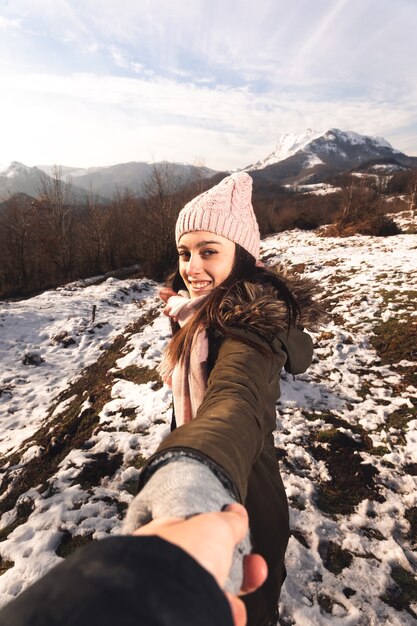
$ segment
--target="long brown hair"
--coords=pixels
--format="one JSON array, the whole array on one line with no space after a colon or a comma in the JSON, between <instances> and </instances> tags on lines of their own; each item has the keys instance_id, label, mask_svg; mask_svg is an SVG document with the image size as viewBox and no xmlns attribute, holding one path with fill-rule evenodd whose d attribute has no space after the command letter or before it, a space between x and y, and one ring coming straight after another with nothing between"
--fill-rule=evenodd
<instances>
[{"instance_id":1,"label":"long brown hair","mask_svg":"<svg viewBox=\"0 0 417 626\"><path fill-rule=\"evenodd\" d=\"M298 303L286 284L278 275L264 267L257 267L255 258L239 245L236 243L235 259L229 276L219 285L210 291L199 309L188 323L181 328L176 322L171 321L173 336L167 348L166 357L172 367L178 361L190 350L195 333L203 330L216 330L225 336L237 338L256 348L261 349L258 343L236 333L232 327L225 324L218 312L221 308L222 302L227 298L237 293L243 282L247 281L251 283L272 286L276 292L277 296L284 304L286 308L286 320L288 328L296 324L300 314ZM169 280L171 288L176 292L187 289L177 267L177 269Z\"/></svg>"}]
</instances>

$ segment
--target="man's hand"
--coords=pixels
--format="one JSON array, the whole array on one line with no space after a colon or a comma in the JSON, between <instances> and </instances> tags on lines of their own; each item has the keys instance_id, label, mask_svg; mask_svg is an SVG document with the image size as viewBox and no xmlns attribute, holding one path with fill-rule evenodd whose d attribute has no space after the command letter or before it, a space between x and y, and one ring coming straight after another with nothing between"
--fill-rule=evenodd
<instances>
[{"instance_id":1,"label":"man's hand","mask_svg":"<svg viewBox=\"0 0 417 626\"><path fill-rule=\"evenodd\" d=\"M186 520L182 520L175 518L166 518L153 521L132 533L137 536L156 535L178 546L188 553L203 567L211 573L221 588L223 588L231 566L234 548L245 536L248 531L248 516L245 508L239 504L230 504L224 512L214 512L198 515ZM260 587L267 577L267 566L265 560L259 555L254 554L246 557L244 564L244 581L241 593L249 593ZM243 602L236 596L226 594L230 604L235 626L246 626L246 612Z\"/></svg>"}]
</instances>

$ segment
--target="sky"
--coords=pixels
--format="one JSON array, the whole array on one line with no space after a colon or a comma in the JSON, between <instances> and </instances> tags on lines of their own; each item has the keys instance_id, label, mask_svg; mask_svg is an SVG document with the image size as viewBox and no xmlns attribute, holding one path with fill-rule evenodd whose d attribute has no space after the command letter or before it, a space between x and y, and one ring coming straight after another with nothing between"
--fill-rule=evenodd
<instances>
[{"instance_id":1,"label":"sky","mask_svg":"<svg viewBox=\"0 0 417 626\"><path fill-rule=\"evenodd\" d=\"M0 165L17 159L27 165L54 164L84 167L110 165L123 162L168 160L202 164L219 170L244 167L269 155L281 134L339 128L373 136L382 136L396 148L410 155L417 155L417 0L159 0L0 0Z\"/></svg>"}]
</instances>

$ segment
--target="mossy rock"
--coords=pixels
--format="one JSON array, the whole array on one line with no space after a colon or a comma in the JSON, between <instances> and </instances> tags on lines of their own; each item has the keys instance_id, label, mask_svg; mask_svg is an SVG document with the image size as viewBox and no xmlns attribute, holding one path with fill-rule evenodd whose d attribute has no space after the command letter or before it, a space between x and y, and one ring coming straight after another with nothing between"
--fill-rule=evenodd
<instances>
[{"instance_id":1,"label":"mossy rock","mask_svg":"<svg viewBox=\"0 0 417 626\"><path fill-rule=\"evenodd\" d=\"M305 410L302 410L301 412L304 418L308 421L309 421L313 422L318 420L322 420L323 418L322 414L313 412L309 412Z\"/></svg>"},{"instance_id":2,"label":"mossy rock","mask_svg":"<svg viewBox=\"0 0 417 626\"><path fill-rule=\"evenodd\" d=\"M382 457L383 456L390 453L390 451L387 447L380 445L381 446L376 446L371 450L369 451L371 455L376 456Z\"/></svg>"},{"instance_id":3,"label":"mossy rock","mask_svg":"<svg viewBox=\"0 0 417 626\"><path fill-rule=\"evenodd\" d=\"M343 438L334 438L326 448L320 445L311 449L312 454L316 460L324 461L331 477L331 481L323 481L318 487L317 498L317 505L322 511L331 515L340 514L349 514L354 512L356 506L365 499L384 501L375 483L375 478L378 474L378 470L370 464L365 464L355 448Z\"/></svg>"},{"instance_id":4,"label":"mossy rock","mask_svg":"<svg viewBox=\"0 0 417 626\"><path fill-rule=\"evenodd\" d=\"M322 540L319 544L318 551L324 566L327 570L337 575L352 564L353 558L352 554L348 551L343 549L337 544L331 541Z\"/></svg>"},{"instance_id":5,"label":"mossy rock","mask_svg":"<svg viewBox=\"0 0 417 626\"><path fill-rule=\"evenodd\" d=\"M317 597L317 601L319 605L324 611L326 613L331 614L334 605L334 601L331 597L326 594L322 593L319 593Z\"/></svg>"},{"instance_id":6,"label":"mossy rock","mask_svg":"<svg viewBox=\"0 0 417 626\"><path fill-rule=\"evenodd\" d=\"M0 555L0 576L4 574L6 571L14 566L14 562L6 559L3 559Z\"/></svg>"},{"instance_id":7,"label":"mossy rock","mask_svg":"<svg viewBox=\"0 0 417 626\"><path fill-rule=\"evenodd\" d=\"M334 605L337 605L341 607L346 610L346 607L340 602L324 593L319 593L317 596L317 601L319 605L324 612L328 614L332 614Z\"/></svg>"},{"instance_id":8,"label":"mossy rock","mask_svg":"<svg viewBox=\"0 0 417 626\"><path fill-rule=\"evenodd\" d=\"M392 318L375 326L373 329L374 336L370 337L370 342L376 351L381 360L381 364L394 364L404 360L415 361L417 356L417 341L416 322L412 317L404 317L400 318Z\"/></svg>"},{"instance_id":9,"label":"mossy rock","mask_svg":"<svg viewBox=\"0 0 417 626\"><path fill-rule=\"evenodd\" d=\"M417 544L417 506L409 508L405 512L404 518L408 521L410 525L410 529L408 535L409 538L413 544Z\"/></svg>"},{"instance_id":10,"label":"mossy rock","mask_svg":"<svg viewBox=\"0 0 417 626\"><path fill-rule=\"evenodd\" d=\"M374 528L368 527L361 527L360 529L363 534L369 539L375 539L379 541L385 540L385 538L379 530Z\"/></svg>"},{"instance_id":11,"label":"mossy rock","mask_svg":"<svg viewBox=\"0 0 417 626\"><path fill-rule=\"evenodd\" d=\"M403 466L403 468L404 472L409 475L413 476L417 476L417 463L408 463Z\"/></svg>"},{"instance_id":12,"label":"mossy rock","mask_svg":"<svg viewBox=\"0 0 417 626\"><path fill-rule=\"evenodd\" d=\"M391 571L391 576L395 582L396 585L389 588L381 598L384 602L398 611L405 610L415 619L417 619L417 614L409 605L417 603L417 581L413 574L400 566L395 566Z\"/></svg>"},{"instance_id":13,"label":"mossy rock","mask_svg":"<svg viewBox=\"0 0 417 626\"><path fill-rule=\"evenodd\" d=\"M353 424L329 412L325 412L320 415L317 415L316 419L320 418L327 423L331 424L335 428L330 430L335 435L334 442L337 443L339 442L341 446L346 445L350 447L352 441L358 444L360 449L369 450L373 447L373 443L366 430L361 426L357 424ZM336 430L338 428L344 428L351 431L355 434L360 436L361 442L355 442L352 438L345 434L343 438L339 439ZM324 429L318 432L326 432ZM346 441L345 437L346 437L351 441ZM333 439L331 436L329 441Z\"/></svg>"},{"instance_id":14,"label":"mossy rock","mask_svg":"<svg viewBox=\"0 0 417 626\"><path fill-rule=\"evenodd\" d=\"M65 530L64 529L61 540L58 546L55 551L58 556L65 558L72 554L76 550L92 542L93 540L91 534L87 535L77 535L73 536L69 531Z\"/></svg>"},{"instance_id":15,"label":"mossy rock","mask_svg":"<svg viewBox=\"0 0 417 626\"><path fill-rule=\"evenodd\" d=\"M355 449L359 450L365 448L365 444L361 441L357 441L345 433L336 428L331 429L323 430L317 432L316 439L321 443L331 443L339 447L346 447Z\"/></svg>"},{"instance_id":16,"label":"mossy rock","mask_svg":"<svg viewBox=\"0 0 417 626\"><path fill-rule=\"evenodd\" d=\"M306 508L304 501L300 498L296 496L291 496L289 499L289 505L290 507L300 511L304 511Z\"/></svg>"},{"instance_id":17,"label":"mossy rock","mask_svg":"<svg viewBox=\"0 0 417 626\"><path fill-rule=\"evenodd\" d=\"M392 428L399 431L398 439L400 444L405 444L406 442L405 434L408 429L408 422L417 418L417 406L414 400L411 407L405 405L394 411L387 416L385 423L383 426L384 429L389 431Z\"/></svg>"},{"instance_id":18,"label":"mossy rock","mask_svg":"<svg viewBox=\"0 0 417 626\"><path fill-rule=\"evenodd\" d=\"M134 460L129 463L129 466L131 466L139 470L140 469L143 467L146 462L147 459L143 456L140 454L138 454L134 459Z\"/></svg>"},{"instance_id":19,"label":"mossy rock","mask_svg":"<svg viewBox=\"0 0 417 626\"><path fill-rule=\"evenodd\" d=\"M81 471L74 479L72 484L80 484L84 491L99 485L102 479L107 476L111 477L122 466L123 458L123 454L120 453L112 455L106 452L102 452L90 457L83 467Z\"/></svg>"},{"instance_id":20,"label":"mossy rock","mask_svg":"<svg viewBox=\"0 0 417 626\"><path fill-rule=\"evenodd\" d=\"M392 304L401 306L401 308L417 301L417 290L404 290L404 291L395 289L389 290L383 289L379 292L382 297L384 304ZM382 280L388 276L380 275L384 277L380 280Z\"/></svg>"},{"instance_id":21,"label":"mossy rock","mask_svg":"<svg viewBox=\"0 0 417 626\"><path fill-rule=\"evenodd\" d=\"M301 531L297 529L293 529L290 534L300 543L306 548L309 549L310 547L309 543L305 536Z\"/></svg>"},{"instance_id":22,"label":"mossy rock","mask_svg":"<svg viewBox=\"0 0 417 626\"><path fill-rule=\"evenodd\" d=\"M34 508L33 502L28 500L18 504L16 508L16 515L14 520L4 528L0 530L0 542L6 540L11 533L19 526L27 521Z\"/></svg>"},{"instance_id":23,"label":"mossy rock","mask_svg":"<svg viewBox=\"0 0 417 626\"><path fill-rule=\"evenodd\" d=\"M152 387L156 390L162 388L162 381L159 374L155 368L150 368L146 366L139 367L139 366L132 364L121 370L114 373L115 377L127 380L136 384L145 384L151 382L156 384Z\"/></svg>"}]
</instances>

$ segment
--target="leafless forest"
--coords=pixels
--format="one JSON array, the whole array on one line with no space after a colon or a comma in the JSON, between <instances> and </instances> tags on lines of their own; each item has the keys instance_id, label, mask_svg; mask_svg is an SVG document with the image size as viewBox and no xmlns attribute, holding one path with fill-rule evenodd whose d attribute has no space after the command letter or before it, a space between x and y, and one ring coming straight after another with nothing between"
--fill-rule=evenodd
<instances>
[{"instance_id":1,"label":"leafless forest","mask_svg":"<svg viewBox=\"0 0 417 626\"><path fill-rule=\"evenodd\" d=\"M174 226L179 211L184 204L200 192L218 182L222 175L209 180L197 179L185 181L175 177L168 163L166 167L156 166L143 194L139 197L127 191L116 191L110 203L102 204L92 188L85 202L76 201L70 184L64 183L58 167L52 179L44 178L35 199L20 193L0 203L0 297L23 296L75 280L139 264L142 275L161 280L172 267L175 259ZM294 228L313 229L324 224L333 224L330 234L340 236L356 233L386 236L400 233L399 229L388 215L406 209L416 211L417 174L415 170L388 176L373 176L357 177L347 174L328 181L341 190L324 196L254 182L254 205L262 235Z\"/></svg>"}]
</instances>

